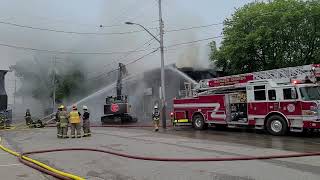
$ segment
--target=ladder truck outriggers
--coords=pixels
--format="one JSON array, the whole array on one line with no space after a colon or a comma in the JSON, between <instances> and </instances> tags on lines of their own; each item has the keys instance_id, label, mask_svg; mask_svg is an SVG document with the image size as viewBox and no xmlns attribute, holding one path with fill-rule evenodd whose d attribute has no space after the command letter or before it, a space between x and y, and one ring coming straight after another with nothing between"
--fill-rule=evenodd
<instances>
[{"instance_id":1,"label":"ladder truck outriggers","mask_svg":"<svg viewBox=\"0 0 320 180\"><path fill-rule=\"evenodd\" d=\"M320 77L320 64L307 65L270 70L230 76L220 77L211 79L201 80L193 89L186 88L186 97L176 98L173 101L173 111L171 115L174 126L180 126L191 125L196 129L200 130L212 125L218 127L226 127L235 128L244 127L265 130L273 135L285 135L288 131L297 132L301 132L305 130L311 130L320 129L320 84L318 84Z\"/></svg>"}]
</instances>

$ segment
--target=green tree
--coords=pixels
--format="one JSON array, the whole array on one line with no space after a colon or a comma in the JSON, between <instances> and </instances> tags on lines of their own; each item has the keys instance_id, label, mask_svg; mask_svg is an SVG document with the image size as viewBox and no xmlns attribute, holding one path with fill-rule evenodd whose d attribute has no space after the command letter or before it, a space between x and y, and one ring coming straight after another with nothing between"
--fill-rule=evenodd
<instances>
[{"instance_id":1,"label":"green tree","mask_svg":"<svg viewBox=\"0 0 320 180\"><path fill-rule=\"evenodd\" d=\"M295 0L275 0L267 2L254 2L246 5L235 12L230 19L225 19L223 32L224 38L219 49L212 48L210 59L227 74L234 74L265 70L277 68L315 63L320 63L320 0L307 1Z\"/></svg>"}]
</instances>

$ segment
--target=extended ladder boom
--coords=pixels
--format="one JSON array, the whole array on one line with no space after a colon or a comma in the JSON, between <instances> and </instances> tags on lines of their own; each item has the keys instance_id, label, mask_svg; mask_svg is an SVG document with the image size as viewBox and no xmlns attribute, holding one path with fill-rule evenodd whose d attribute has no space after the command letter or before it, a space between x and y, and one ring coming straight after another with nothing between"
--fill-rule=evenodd
<instances>
[{"instance_id":1,"label":"extended ladder boom","mask_svg":"<svg viewBox=\"0 0 320 180\"><path fill-rule=\"evenodd\" d=\"M304 79L307 77L311 79L315 79L319 77L320 77L320 64L313 64L309 65L306 65L294 67L283 68L263 71L244 74L228 76L202 80L199 83L197 89L203 89L222 86L226 86L238 84L242 84L252 80L271 79L277 81L295 79Z\"/></svg>"}]
</instances>

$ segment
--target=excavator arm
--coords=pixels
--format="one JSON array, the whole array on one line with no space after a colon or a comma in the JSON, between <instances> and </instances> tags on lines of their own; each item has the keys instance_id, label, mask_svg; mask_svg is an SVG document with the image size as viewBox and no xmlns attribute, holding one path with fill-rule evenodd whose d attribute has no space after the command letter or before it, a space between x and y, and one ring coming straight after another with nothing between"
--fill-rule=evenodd
<instances>
[{"instance_id":1,"label":"excavator arm","mask_svg":"<svg viewBox=\"0 0 320 180\"><path fill-rule=\"evenodd\" d=\"M116 88L116 96L117 100L123 100L122 93L122 81L123 77L127 75L127 71L125 65L121 63L119 63L119 67L117 83Z\"/></svg>"}]
</instances>

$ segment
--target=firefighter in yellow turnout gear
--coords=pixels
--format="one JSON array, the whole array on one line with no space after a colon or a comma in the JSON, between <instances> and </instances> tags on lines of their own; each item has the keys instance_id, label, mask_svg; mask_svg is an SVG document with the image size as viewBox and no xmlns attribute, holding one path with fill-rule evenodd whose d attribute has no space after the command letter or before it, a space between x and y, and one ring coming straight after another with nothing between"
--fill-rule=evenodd
<instances>
[{"instance_id":1,"label":"firefighter in yellow turnout gear","mask_svg":"<svg viewBox=\"0 0 320 180\"><path fill-rule=\"evenodd\" d=\"M69 138L67 134L68 130L68 126L69 120L68 122L69 115L66 111L66 108L63 106L61 106L60 109L60 111L58 115L59 115L60 126L59 133L60 134L62 138Z\"/></svg>"},{"instance_id":2,"label":"firefighter in yellow turnout gear","mask_svg":"<svg viewBox=\"0 0 320 180\"><path fill-rule=\"evenodd\" d=\"M4 122L6 122L6 118L3 112L0 112L0 129L4 129L6 127L6 123Z\"/></svg>"},{"instance_id":3,"label":"firefighter in yellow turnout gear","mask_svg":"<svg viewBox=\"0 0 320 180\"><path fill-rule=\"evenodd\" d=\"M71 126L71 138L76 138L74 137L81 138L81 114L77 111L77 107L74 105L71 112L70 111L69 118L69 122ZM75 136L75 132L76 130L76 134Z\"/></svg>"}]
</instances>

